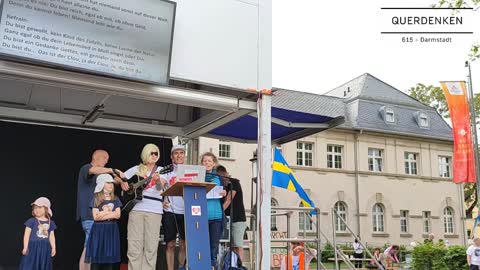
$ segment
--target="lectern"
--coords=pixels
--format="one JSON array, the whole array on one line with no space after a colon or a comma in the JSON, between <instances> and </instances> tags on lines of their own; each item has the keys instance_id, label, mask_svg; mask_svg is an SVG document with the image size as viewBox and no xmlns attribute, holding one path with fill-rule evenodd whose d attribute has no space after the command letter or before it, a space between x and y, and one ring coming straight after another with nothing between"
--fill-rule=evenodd
<instances>
[{"instance_id":1,"label":"lectern","mask_svg":"<svg viewBox=\"0 0 480 270\"><path fill-rule=\"evenodd\" d=\"M209 237L209 232L207 210L207 204L206 193L215 187L215 183L177 181L162 193L162 197L175 196L180 196L184 197L185 211L184 217L185 221L186 259L186 269L195 270L202 270L211 269L211 263Z\"/></svg>"}]
</instances>

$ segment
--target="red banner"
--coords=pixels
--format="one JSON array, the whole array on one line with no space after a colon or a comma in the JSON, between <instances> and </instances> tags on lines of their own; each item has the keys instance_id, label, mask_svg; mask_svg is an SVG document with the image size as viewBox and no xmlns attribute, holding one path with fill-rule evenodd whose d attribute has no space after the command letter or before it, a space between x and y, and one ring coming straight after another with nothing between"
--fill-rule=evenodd
<instances>
[{"instance_id":1,"label":"red banner","mask_svg":"<svg viewBox=\"0 0 480 270\"><path fill-rule=\"evenodd\" d=\"M475 162L473 148L472 134L471 129L470 114L465 82L441 82L442 88L448 104L450 116L453 128L454 145L453 168L453 181L456 183L475 183L476 181Z\"/></svg>"}]
</instances>

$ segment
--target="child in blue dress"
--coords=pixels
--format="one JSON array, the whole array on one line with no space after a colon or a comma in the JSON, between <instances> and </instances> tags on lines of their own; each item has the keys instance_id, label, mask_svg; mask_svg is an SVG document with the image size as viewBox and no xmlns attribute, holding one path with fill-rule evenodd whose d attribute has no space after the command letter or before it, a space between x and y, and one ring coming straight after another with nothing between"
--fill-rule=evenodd
<instances>
[{"instance_id":1,"label":"child in blue dress","mask_svg":"<svg viewBox=\"0 0 480 270\"><path fill-rule=\"evenodd\" d=\"M52 258L56 253L55 237L54 232L56 226L55 222L51 219L52 215L51 204L48 198L40 197L32 203L32 217L25 222L25 229L23 243L22 257L19 269L22 270L52 270Z\"/></svg>"},{"instance_id":2,"label":"child in blue dress","mask_svg":"<svg viewBox=\"0 0 480 270\"><path fill-rule=\"evenodd\" d=\"M94 198L91 203L92 211L94 222L86 248L86 262L91 264L91 270L108 270L113 269L114 265L120 262L120 240L117 222L121 215L121 202L114 194L114 180L110 174L102 174L97 177Z\"/></svg>"}]
</instances>

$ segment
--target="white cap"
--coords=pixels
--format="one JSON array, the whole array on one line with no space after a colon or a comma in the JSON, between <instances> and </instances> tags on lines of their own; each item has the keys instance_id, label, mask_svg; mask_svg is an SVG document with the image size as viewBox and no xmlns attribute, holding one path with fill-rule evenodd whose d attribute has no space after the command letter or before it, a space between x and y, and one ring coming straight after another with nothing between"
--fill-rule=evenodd
<instances>
[{"instance_id":1,"label":"white cap","mask_svg":"<svg viewBox=\"0 0 480 270\"><path fill-rule=\"evenodd\" d=\"M105 183L111 183L115 182L113 178L110 174L100 174L99 176L98 174L96 181L96 185L94 193L96 193L102 191L104 187Z\"/></svg>"},{"instance_id":2,"label":"white cap","mask_svg":"<svg viewBox=\"0 0 480 270\"><path fill-rule=\"evenodd\" d=\"M181 150L185 152L186 149L184 145L178 144L180 145L174 145L171 150L171 154L172 153L177 150Z\"/></svg>"}]
</instances>

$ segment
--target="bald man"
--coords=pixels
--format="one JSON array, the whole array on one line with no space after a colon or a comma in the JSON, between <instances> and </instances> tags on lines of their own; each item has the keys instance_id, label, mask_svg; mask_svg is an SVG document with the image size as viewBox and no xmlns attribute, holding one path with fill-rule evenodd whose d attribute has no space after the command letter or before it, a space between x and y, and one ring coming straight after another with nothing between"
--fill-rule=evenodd
<instances>
[{"instance_id":1,"label":"bald man","mask_svg":"<svg viewBox=\"0 0 480 270\"><path fill-rule=\"evenodd\" d=\"M91 162L82 166L79 172L78 178L77 199L77 221L80 221L85 234L85 246L88 240L90 231L94 221L93 220L92 211L90 207L90 204L93 199L97 176L104 173L113 174L113 169L105 167L108 162L109 156L105 150L96 150L92 155ZM90 264L85 263L85 249L84 247L79 263L79 270L90 270ZM116 177L116 183L122 184L122 189L128 190L128 184L122 182L120 178ZM124 177L123 172L116 170L123 177Z\"/></svg>"}]
</instances>

